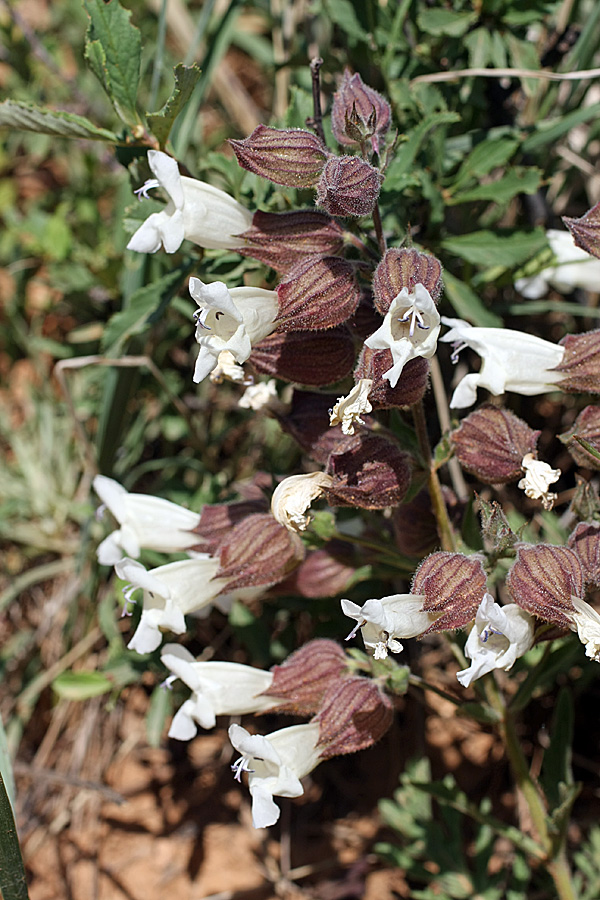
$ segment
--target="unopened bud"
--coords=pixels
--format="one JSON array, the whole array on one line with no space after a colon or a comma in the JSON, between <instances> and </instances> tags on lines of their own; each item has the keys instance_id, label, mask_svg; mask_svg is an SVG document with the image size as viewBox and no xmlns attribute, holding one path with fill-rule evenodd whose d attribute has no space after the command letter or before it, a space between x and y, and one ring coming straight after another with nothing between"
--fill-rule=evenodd
<instances>
[{"instance_id":1,"label":"unopened bud","mask_svg":"<svg viewBox=\"0 0 600 900\"><path fill-rule=\"evenodd\" d=\"M571 624L571 616L574 611L572 596L583 598L583 570L577 554L570 548L545 544L530 545L522 544L518 546L517 558L507 576L506 585L514 601L528 612L564 628L569 628Z\"/></svg>"},{"instance_id":2,"label":"unopened bud","mask_svg":"<svg viewBox=\"0 0 600 900\"><path fill-rule=\"evenodd\" d=\"M365 216L371 214L379 195L382 181L381 173L367 162L357 157L345 156L330 158L322 170L317 187L316 204L335 216Z\"/></svg>"},{"instance_id":3,"label":"unopened bud","mask_svg":"<svg viewBox=\"0 0 600 900\"><path fill-rule=\"evenodd\" d=\"M555 367L555 371L563 374L559 384L560 389L569 392L600 393L600 329L577 335L567 335L558 343L566 349L561 364Z\"/></svg>"},{"instance_id":4,"label":"unopened bud","mask_svg":"<svg viewBox=\"0 0 600 900\"><path fill-rule=\"evenodd\" d=\"M290 655L282 664L272 667L273 682L264 694L281 702L276 703L277 712L290 713L301 716L310 716L318 711L323 697L330 685L347 675L347 664L348 660L344 651L336 642L326 639L315 639L307 643Z\"/></svg>"},{"instance_id":5,"label":"unopened bud","mask_svg":"<svg viewBox=\"0 0 600 900\"><path fill-rule=\"evenodd\" d=\"M540 432L532 430L525 422L508 410L487 404L465 418L458 429L451 433L451 441L456 455L462 467L484 483L495 484L507 483L519 479L523 473L522 461L526 454L535 454Z\"/></svg>"},{"instance_id":6,"label":"unopened bud","mask_svg":"<svg viewBox=\"0 0 600 900\"><path fill-rule=\"evenodd\" d=\"M353 368L355 356L354 345L349 331L342 326L324 331L312 331L276 332L254 345L249 360L258 372L277 377L285 381L318 387L334 383L346 377Z\"/></svg>"},{"instance_id":7,"label":"unopened bud","mask_svg":"<svg viewBox=\"0 0 600 900\"><path fill-rule=\"evenodd\" d=\"M391 117L390 105L384 97L372 88L365 84L358 73L353 75L346 68L339 89L335 94L331 115L332 130L338 142L344 145L360 144L366 138L370 138L374 152L380 155L380 141L389 129Z\"/></svg>"},{"instance_id":8,"label":"unopened bud","mask_svg":"<svg viewBox=\"0 0 600 900\"><path fill-rule=\"evenodd\" d=\"M244 168L275 183L298 188L315 186L328 155L320 140L314 133L300 129L276 129L260 124L246 139L230 141L239 163Z\"/></svg>"},{"instance_id":9,"label":"unopened bud","mask_svg":"<svg viewBox=\"0 0 600 900\"><path fill-rule=\"evenodd\" d=\"M306 513L313 500L323 496L325 489L331 485L331 477L322 472L316 472L287 477L278 485L273 494L271 502L271 512L277 521L291 531L300 532L306 530L311 518Z\"/></svg>"},{"instance_id":10,"label":"unopened bud","mask_svg":"<svg viewBox=\"0 0 600 900\"><path fill-rule=\"evenodd\" d=\"M474 619L477 610L486 591L487 580L481 559L476 556L468 556L458 553L440 551L432 554L421 563L415 574L411 591L414 594L425 595L422 610L440 615L429 627L425 633L439 632L462 627Z\"/></svg>"},{"instance_id":11,"label":"unopened bud","mask_svg":"<svg viewBox=\"0 0 600 900\"><path fill-rule=\"evenodd\" d=\"M576 245L588 253L596 257L600 257L600 203L598 203L581 217L577 218L562 217L563 221L571 233Z\"/></svg>"},{"instance_id":12,"label":"unopened bud","mask_svg":"<svg viewBox=\"0 0 600 900\"><path fill-rule=\"evenodd\" d=\"M222 542L231 532L236 525L250 515L267 511L268 505L266 500L258 499L234 502L225 504L204 505L200 516L200 520L193 532L198 535L198 543L191 548L197 552L214 554Z\"/></svg>"},{"instance_id":13,"label":"unopened bud","mask_svg":"<svg viewBox=\"0 0 600 900\"><path fill-rule=\"evenodd\" d=\"M323 748L320 757L325 758L353 753L373 745L389 730L393 721L393 705L391 699L381 691L374 681L361 677L345 677L331 684L323 698L320 710L313 720L319 724L319 739L318 746Z\"/></svg>"},{"instance_id":14,"label":"unopened bud","mask_svg":"<svg viewBox=\"0 0 600 900\"><path fill-rule=\"evenodd\" d=\"M304 557L304 548L298 536L280 524L269 514L256 514L247 517L236 525L227 538L223 540L219 550L220 567L215 577L228 579L225 591L246 587L274 585L281 580L301 562Z\"/></svg>"},{"instance_id":15,"label":"unopened bud","mask_svg":"<svg viewBox=\"0 0 600 900\"><path fill-rule=\"evenodd\" d=\"M559 436L561 441L566 445L571 455L577 464L585 468L600 469L600 460L582 444L578 442L577 438L581 438L594 451L600 452L600 406L587 406L581 412L567 433Z\"/></svg>"},{"instance_id":16,"label":"unopened bud","mask_svg":"<svg viewBox=\"0 0 600 900\"><path fill-rule=\"evenodd\" d=\"M500 504L495 501L488 502L479 497L482 536L489 548L497 557L508 556L514 556L513 548L519 539L517 535L512 529Z\"/></svg>"},{"instance_id":17,"label":"unopened bud","mask_svg":"<svg viewBox=\"0 0 600 900\"><path fill-rule=\"evenodd\" d=\"M326 493L330 506L353 506L368 509L380 509L397 505L402 502L410 486L411 476L410 457L395 445L381 436L361 433L345 440L341 448L332 452L328 464L328 471L332 476L332 483Z\"/></svg>"},{"instance_id":18,"label":"unopened bud","mask_svg":"<svg viewBox=\"0 0 600 900\"><path fill-rule=\"evenodd\" d=\"M585 584L600 587L600 522L580 522L568 538L568 546L577 554L582 566Z\"/></svg>"},{"instance_id":19,"label":"unopened bud","mask_svg":"<svg viewBox=\"0 0 600 900\"><path fill-rule=\"evenodd\" d=\"M314 258L309 257L293 267L277 287L279 306L279 313L276 320L280 331L301 331L312 330L321 331L342 324L355 312L360 299L360 290L356 281L355 268L350 261L337 257L328 257Z\"/></svg>"},{"instance_id":20,"label":"unopened bud","mask_svg":"<svg viewBox=\"0 0 600 900\"><path fill-rule=\"evenodd\" d=\"M257 211L254 215L251 228L240 236L247 242L247 246L236 249L239 254L257 259L279 272L285 273L308 257L337 256L343 248L344 240L342 229L329 215L312 210L301 210L279 213Z\"/></svg>"},{"instance_id":21,"label":"unopened bud","mask_svg":"<svg viewBox=\"0 0 600 900\"><path fill-rule=\"evenodd\" d=\"M405 287L409 294L413 293L417 284L422 284L427 290L434 301L438 299L442 290L442 270L441 263L434 256L412 249L399 249L395 248L387 251L375 271L373 278L374 302L377 309L384 317L388 311L392 302Z\"/></svg>"},{"instance_id":22,"label":"unopened bud","mask_svg":"<svg viewBox=\"0 0 600 900\"><path fill-rule=\"evenodd\" d=\"M369 399L374 409L407 408L422 400L427 388L429 375L429 361L422 357L416 357L406 362L394 387L392 387L389 380L382 376L393 367L393 358L390 349L374 350L364 345L354 375L356 379L371 379L373 383L369 393Z\"/></svg>"}]
</instances>

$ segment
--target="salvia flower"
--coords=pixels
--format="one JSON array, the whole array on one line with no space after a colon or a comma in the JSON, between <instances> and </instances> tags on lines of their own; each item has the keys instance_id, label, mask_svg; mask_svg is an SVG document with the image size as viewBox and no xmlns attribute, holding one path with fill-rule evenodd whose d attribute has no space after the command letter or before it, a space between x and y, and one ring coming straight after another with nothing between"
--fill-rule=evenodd
<instances>
[{"instance_id":1,"label":"salvia flower","mask_svg":"<svg viewBox=\"0 0 600 900\"><path fill-rule=\"evenodd\" d=\"M224 283L219 281L205 285L200 279L192 277L189 284L190 294L199 306L194 316L196 323L196 341L201 345L194 372L194 381L199 384L215 367L223 350L229 351L237 363L244 363L250 355L253 345L274 331L274 321L278 311L277 293L263 289L244 287L228 289Z\"/></svg>"},{"instance_id":2,"label":"salvia flower","mask_svg":"<svg viewBox=\"0 0 600 900\"><path fill-rule=\"evenodd\" d=\"M430 358L435 354L440 327L440 317L434 301L425 286L419 283L411 292L405 286L391 303L380 328L364 342L367 347L374 350L389 349L392 355L393 365L383 376L395 387L405 364L416 357Z\"/></svg>"},{"instance_id":3,"label":"salvia flower","mask_svg":"<svg viewBox=\"0 0 600 900\"><path fill-rule=\"evenodd\" d=\"M516 660L532 647L534 632L534 619L514 603L499 607L490 594L486 593L477 611L475 621L464 648L465 655L472 661L470 667L457 673L457 678L462 687L467 687L475 680L496 669L507 671L512 667Z\"/></svg>"},{"instance_id":4,"label":"salvia flower","mask_svg":"<svg viewBox=\"0 0 600 900\"><path fill-rule=\"evenodd\" d=\"M478 387L485 388L495 395L510 391L529 396L552 391L564 376L560 373L552 370L562 362L565 352L563 347L526 333L503 328L474 327L462 320L443 317L441 321L452 329L439 339L455 344L452 359L456 361L461 350L469 346L482 357L481 371L464 376L455 390L450 403L451 408L465 408L476 402Z\"/></svg>"},{"instance_id":5,"label":"salvia flower","mask_svg":"<svg viewBox=\"0 0 600 900\"><path fill-rule=\"evenodd\" d=\"M364 82L358 73L351 75L348 69L345 69L339 89L335 94L331 116L333 133L339 143L347 145L355 144L370 138L374 153L380 154L380 142L390 127L391 117L391 107L384 97Z\"/></svg>"},{"instance_id":6,"label":"salvia flower","mask_svg":"<svg viewBox=\"0 0 600 900\"><path fill-rule=\"evenodd\" d=\"M219 353L217 360L217 365L210 371L210 381L215 384L222 384L225 380L244 385L249 385L253 384L253 380L252 376L247 376L242 366L237 364L233 355L229 350L224 350Z\"/></svg>"},{"instance_id":7,"label":"salvia flower","mask_svg":"<svg viewBox=\"0 0 600 900\"><path fill-rule=\"evenodd\" d=\"M545 544L530 545L522 543L517 546L517 556L506 578L506 585L511 596L519 606L535 616L563 628L571 628L573 609L573 598L577 597L582 598L584 593L584 574L580 560L576 552L568 547Z\"/></svg>"},{"instance_id":8,"label":"salvia flower","mask_svg":"<svg viewBox=\"0 0 600 900\"><path fill-rule=\"evenodd\" d=\"M144 494L130 493L116 481L103 475L97 475L93 482L94 489L104 504L114 516L120 527L103 540L97 549L98 561L104 565L114 565L126 555L135 558L139 556L142 548L151 549L168 553L185 550L197 544L197 536L191 533L200 521L200 515L162 498Z\"/></svg>"},{"instance_id":9,"label":"salvia flower","mask_svg":"<svg viewBox=\"0 0 600 900\"><path fill-rule=\"evenodd\" d=\"M538 299L544 296L551 286L561 293L569 293L578 287L593 292L600 292L600 262L575 245L572 236L569 231L553 229L546 232L547 238L555 257L555 262L534 276L517 279L514 286L527 299Z\"/></svg>"},{"instance_id":10,"label":"salvia flower","mask_svg":"<svg viewBox=\"0 0 600 900\"><path fill-rule=\"evenodd\" d=\"M183 703L175 715L168 733L169 737L184 741L191 740L197 733L197 724L206 729L214 728L218 715L239 715L261 712L278 705L277 699L260 696L272 685L273 673L238 663L211 661L196 661L188 650L177 644L167 644L162 648L161 661L173 673L167 680L168 685L179 678L192 690L192 696Z\"/></svg>"},{"instance_id":11,"label":"salvia flower","mask_svg":"<svg viewBox=\"0 0 600 900\"><path fill-rule=\"evenodd\" d=\"M385 659L389 653L400 653L403 648L399 638L413 638L423 633L437 617L422 610L424 596L408 594L396 594L377 599L366 600L362 607L347 599L341 599L342 612L351 618L355 619L357 623L345 640L352 639L360 628L366 649L374 654L374 659Z\"/></svg>"},{"instance_id":12,"label":"salvia flower","mask_svg":"<svg viewBox=\"0 0 600 900\"><path fill-rule=\"evenodd\" d=\"M265 736L251 734L244 728L236 724L229 726L229 737L234 748L242 755L232 766L237 781L241 781L242 772L248 772L248 784L252 800L252 819L255 828L267 827L276 823L280 815L280 810L273 800L273 796L296 797L303 795L301 779L311 772L320 762L319 739L319 725L311 723L284 728Z\"/></svg>"},{"instance_id":13,"label":"salvia flower","mask_svg":"<svg viewBox=\"0 0 600 900\"><path fill-rule=\"evenodd\" d=\"M332 482L332 477L322 472L316 472L287 477L278 485L273 494L271 502L271 512L277 521L291 531L300 532L306 530L311 518L306 513L313 500L321 497Z\"/></svg>"},{"instance_id":14,"label":"salvia flower","mask_svg":"<svg viewBox=\"0 0 600 900\"><path fill-rule=\"evenodd\" d=\"M600 662L600 616L596 610L589 604L578 597L573 597L572 601L575 611L572 616L574 625L574 629L576 629L580 640L585 646L586 656L596 661Z\"/></svg>"},{"instance_id":15,"label":"salvia flower","mask_svg":"<svg viewBox=\"0 0 600 900\"><path fill-rule=\"evenodd\" d=\"M540 432L532 430L526 423L509 410L489 404L484 404L462 420L460 426L450 434L450 438L452 446L462 468L476 476L481 481L491 484L500 484L518 480L523 474L523 458L527 456L532 458L536 451Z\"/></svg>"},{"instance_id":16,"label":"salvia flower","mask_svg":"<svg viewBox=\"0 0 600 900\"><path fill-rule=\"evenodd\" d=\"M369 392L373 384L373 379L361 378L354 386L347 396L339 398L330 412L330 426L341 424L343 434L350 435L355 433L354 423L364 424L361 415L372 412L372 406L368 398Z\"/></svg>"},{"instance_id":17,"label":"salvia flower","mask_svg":"<svg viewBox=\"0 0 600 900\"><path fill-rule=\"evenodd\" d=\"M526 473L524 478L519 481L518 486L531 499L540 499L545 510L552 509L558 495L548 490L549 486L560 478L561 470L551 468L549 464L535 458L532 453L527 453L522 461L522 466Z\"/></svg>"},{"instance_id":18,"label":"salvia flower","mask_svg":"<svg viewBox=\"0 0 600 900\"><path fill-rule=\"evenodd\" d=\"M224 249L233 249L244 246L245 240L238 236L252 225L252 214L225 192L209 184L180 174L176 160L161 151L148 150L148 162L155 178L146 182L139 192L140 198L148 196L148 191L160 186L169 198L164 210L151 214L129 240L127 248L141 253L154 253L163 247L167 253L175 253L185 238L203 248Z\"/></svg>"}]
</instances>

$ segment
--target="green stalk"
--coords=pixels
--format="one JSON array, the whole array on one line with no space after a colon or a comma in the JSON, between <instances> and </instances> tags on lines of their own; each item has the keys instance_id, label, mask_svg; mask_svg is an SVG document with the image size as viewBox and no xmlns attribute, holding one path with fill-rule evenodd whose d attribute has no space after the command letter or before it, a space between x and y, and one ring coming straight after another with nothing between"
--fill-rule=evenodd
<instances>
[{"instance_id":1,"label":"green stalk","mask_svg":"<svg viewBox=\"0 0 600 900\"><path fill-rule=\"evenodd\" d=\"M453 529L448 514L439 479L433 463L431 448L427 431L423 403L420 401L411 407L417 438L423 459L428 467L428 486L434 514L436 519L440 540L443 550L452 551L456 549L456 544Z\"/></svg>"},{"instance_id":2,"label":"green stalk","mask_svg":"<svg viewBox=\"0 0 600 900\"><path fill-rule=\"evenodd\" d=\"M0 889L3 900L29 900L25 871L20 849L15 823L10 802L1 773L0 774Z\"/></svg>"}]
</instances>

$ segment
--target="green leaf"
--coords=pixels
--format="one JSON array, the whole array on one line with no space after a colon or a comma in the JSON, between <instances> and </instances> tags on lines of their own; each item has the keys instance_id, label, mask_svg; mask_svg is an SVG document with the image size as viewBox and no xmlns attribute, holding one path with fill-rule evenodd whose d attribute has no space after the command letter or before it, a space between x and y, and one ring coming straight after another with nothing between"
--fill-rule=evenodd
<instances>
[{"instance_id":1,"label":"green leaf","mask_svg":"<svg viewBox=\"0 0 600 900\"><path fill-rule=\"evenodd\" d=\"M477 144L462 163L456 177L455 182L451 189L453 193L469 179L478 179L488 174L495 168L504 166L514 154L519 145L519 141L513 137L495 138L491 136Z\"/></svg>"},{"instance_id":2,"label":"green leaf","mask_svg":"<svg viewBox=\"0 0 600 900\"><path fill-rule=\"evenodd\" d=\"M515 167L498 180L477 186L454 195L447 201L449 205L486 200L502 204L509 202L516 194L533 194L538 190L543 174L540 169L532 167Z\"/></svg>"},{"instance_id":3,"label":"green leaf","mask_svg":"<svg viewBox=\"0 0 600 900\"><path fill-rule=\"evenodd\" d=\"M566 687L562 687L559 692L554 711L552 728L550 732L550 743L544 754L540 778L550 805L551 810L558 806L562 800L559 790L559 784L565 785L574 783L571 767L571 760L574 720L574 713L573 700L570 689Z\"/></svg>"},{"instance_id":4,"label":"green leaf","mask_svg":"<svg viewBox=\"0 0 600 900\"><path fill-rule=\"evenodd\" d=\"M103 673L92 671L86 671L78 672L68 671L60 674L52 683L52 687L61 698L74 701L81 701L95 697L112 690L114 685Z\"/></svg>"},{"instance_id":5,"label":"green leaf","mask_svg":"<svg viewBox=\"0 0 600 900\"><path fill-rule=\"evenodd\" d=\"M87 34L85 55L94 73L100 81L120 118L128 125L135 126L141 124L136 109L136 101L140 72L141 46L141 36L139 30L130 23L131 12L120 6L118 0L84 0L84 6L90 18Z\"/></svg>"},{"instance_id":6,"label":"green leaf","mask_svg":"<svg viewBox=\"0 0 600 900\"><path fill-rule=\"evenodd\" d=\"M464 235L450 237L442 241L442 247L450 253L478 266L488 268L492 265L498 267L511 268L522 263L547 244L547 240L544 228L537 228L531 231L508 231L501 233L483 230Z\"/></svg>"},{"instance_id":7,"label":"green leaf","mask_svg":"<svg viewBox=\"0 0 600 900\"><path fill-rule=\"evenodd\" d=\"M561 118L549 121L542 119L538 124L536 129L522 144L523 153L531 153L548 144L554 144L557 140L577 126L592 119L597 121L600 116L600 103L596 103L586 107L579 107Z\"/></svg>"},{"instance_id":8,"label":"green leaf","mask_svg":"<svg viewBox=\"0 0 600 900\"><path fill-rule=\"evenodd\" d=\"M172 704L171 693L167 688L157 685L153 691L150 700L149 708L146 717L146 730L148 742L152 747L159 747L167 716L171 713Z\"/></svg>"},{"instance_id":9,"label":"green leaf","mask_svg":"<svg viewBox=\"0 0 600 900\"><path fill-rule=\"evenodd\" d=\"M477 12L461 12L440 8L424 9L417 15L417 24L421 29L429 34L438 36L443 35L454 37L461 37L477 19Z\"/></svg>"},{"instance_id":10,"label":"green leaf","mask_svg":"<svg viewBox=\"0 0 600 900\"><path fill-rule=\"evenodd\" d=\"M325 8L328 14L331 19L343 32L350 46L355 46L360 42L365 42L369 40L369 36L360 23L355 9L350 0L326 0Z\"/></svg>"},{"instance_id":11,"label":"green leaf","mask_svg":"<svg viewBox=\"0 0 600 900\"><path fill-rule=\"evenodd\" d=\"M188 101L201 74L201 69L196 65L186 66L179 64L174 68L175 86L173 92L164 107L158 113L147 113L147 120L151 130L159 142L160 146L164 149L172 127L177 117Z\"/></svg>"},{"instance_id":12,"label":"green leaf","mask_svg":"<svg viewBox=\"0 0 600 900\"><path fill-rule=\"evenodd\" d=\"M112 132L96 126L86 118L78 115L62 111L55 111L19 101L7 100L0 104L0 127L33 132L60 137L99 140L111 142L118 142L118 136Z\"/></svg>"},{"instance_id":13,"label":"green leaf","mask_svg":"<svg viewBox=\"0 0 600 900\"><path fill-rule=\"evenodd\" d=\"M29 900L25 871L20 849L14 818L9 798L1 774L0 777L0 890L3 900Z\"/></svg>"},{"instance_id":14,"label":"green leaf","mask_svg":"<svg viewBox=\"0 0 600 900\"><path fill-rule=\"evenodd\" d=\"M481 300L467 284L449 273L448 271L444 271L444 279L445 293L458 317L464 319L477 326L484 327L501 327L503 323L501 318L486 308Z\"/></svg>"},{"instance_id":15,"label":"green leaf","mask_svg":"<svg viewBox=\"0 0 600 900\"><path fill-rule=\"evenodd\" d=\"M393 159L386 173L384 184L384 190L398 190L405 181L405 177L413 165L418 152L428 132L432 129L441 125L454 123L460 121L460 117L456 112L441 111L429 114L413 129L409 132L406 140L398 146Z\"/></svg>"},{"instance_id":16,"label":"green leaf","mask_svg":"<svg viewBox=\"0 0 600 900\"><path fill-rule=\"evenodd\" d=\"M467 35L464 40L464 44L467 48L468 52L468 64L470 68L479 68L487 66L492 54L492 50L490 33L486 27L480 27L475 29Z\"/></svg>"},{"instance_id":17,"label":"green leaf","mask_svg":"<svg viewBox=\"0 0 600 900\"><path fill-rule=\"evenodd\" d=\"M144 331L148 326L160 316L164 309L176 294L185 277L191 270L193 264L190 262L182 265L153 283L138 289L131 295L125 308L112 316L105 329L102 339L103 350L113 355L118 352L129 338Z\"/></svg>"}]
</instances>

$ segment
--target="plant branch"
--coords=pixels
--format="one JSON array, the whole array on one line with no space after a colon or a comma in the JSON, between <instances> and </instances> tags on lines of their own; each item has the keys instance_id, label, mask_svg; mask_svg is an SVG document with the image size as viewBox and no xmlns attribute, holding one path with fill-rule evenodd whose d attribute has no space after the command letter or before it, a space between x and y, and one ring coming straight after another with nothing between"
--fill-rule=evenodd
<instances>
[{"instance_id":1,"label":"plant branch","mask_svg":"<svg viewBox=\"0 0 600 900\"><path fill-rule=\"evenodd\" d=\"M440 540L443 550L452 551L456 549L456 543L453 529L448 514L439 478L433 464L431 448L427 431L423 403L420 401L411 407L420 450L425 464L428 470L428 486L434 514L436 519Z\"/></svg>"},{"instance_id":2,"label":"plant branch","mask_svg":"<svg viewBox=\"0 0 600 900\"><path fill-rule=\"evenodd\" d=\"M312 80L313 114L312 120L306 123L312 127L324 146L326 146L325 136L322 121L322 114L320 90L320 69L323 64L323 59L320 57L316 57L311 60L310 65Z\"/></svg>"}]
</instances>

